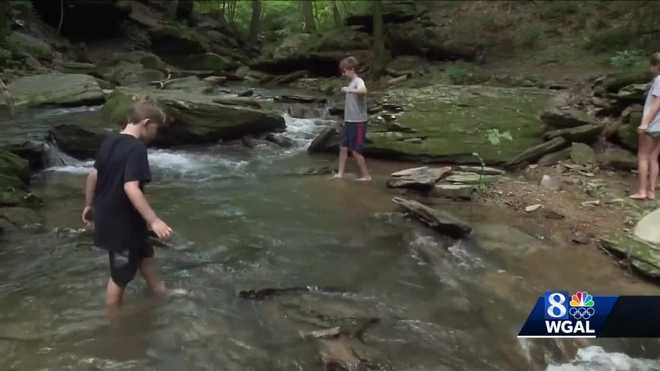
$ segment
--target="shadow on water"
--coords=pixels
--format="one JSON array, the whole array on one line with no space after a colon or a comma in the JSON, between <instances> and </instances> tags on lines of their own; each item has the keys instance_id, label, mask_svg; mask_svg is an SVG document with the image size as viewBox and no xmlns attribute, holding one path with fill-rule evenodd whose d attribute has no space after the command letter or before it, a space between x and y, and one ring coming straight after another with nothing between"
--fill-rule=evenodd
<instances>
[{"instance_id":1,"label":"shadow on water","mask_svg":"<svg viewBox=\"0 0 660 371\"><path fill-rule=\"evenodd\" d=\"M358 359L367 370L543 370L659 369L660 346L656 340L518 341L516 335L537 297L548 288L587 289L596 294L657 294L660 290L623 272L598 251L558 246L540 238L532 229L519 228L518 216L472 204L443 203L438 205L460 215L474 226L475 232L469 240L456 241L440 236L403 217L390 201L392 194L383 186L389 173L406 165L370 162L376 180L371 184L328 180L326 176L291 176L292 170L334 165L335 157L309 157L303 152L304 142L322 127L312 121L289 119L289 135L301 142L293 151L267 145L249 149L232 144L174 150L151 150L150 160L155 180L146 190L162 217L175 228L176 234L170 248L157 250L160 270L169 286L184 294L155 303L144 295L145 285L139 278L129 288L120 322L110 324L104 317L103 290L107 277L107 256L92 246L90 235L79 231L84 174L91 163L50 169L34 176L34 189L45 201L45 224L41 231L13 233L0 242L0 352L0 369L227 370L323 370L322 361ZM308 332L339 327L341 333L334 339L309 338ZM606 368L603 363L623 362L624 368ZM46 122L34 112L33 122ZM239 293L255 289L253 297Z\"/></svg>"}]
</instances>

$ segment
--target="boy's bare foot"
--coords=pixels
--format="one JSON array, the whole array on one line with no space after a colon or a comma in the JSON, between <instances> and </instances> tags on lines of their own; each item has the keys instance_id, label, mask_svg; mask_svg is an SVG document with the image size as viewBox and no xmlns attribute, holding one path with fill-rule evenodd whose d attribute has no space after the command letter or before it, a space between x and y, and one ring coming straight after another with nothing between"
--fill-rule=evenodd
<instances>
[{"instance_id":1,"label":"boy's bare foot","mask_svg":"<svg viewBox=\"0 0 660 371\"><path fill-rule=\"evenodd\" d=\"M356 181L365 182L373 181L371 180L373 179L369 176L367 177L365 177L357 178Z\"/></svg>"},{"instance_id":2,"label":"boy's bare foot","mask_svg":"<svg viewBox=\"0 0 660 371\"><path fill-rule=\"evenodd\" d=\"M629 196L629 198L636 200L643 200L647 199L647 195L645 194L640 193L636 193Z\"/></svg>"},{"instance_id":3,"label":"boy's bare foot","mask_svg":"<svg viewBox=\"0 0 660 371\"><path fill-rule=\"evenodd\" d=\"M647 199L650 200L655 200L656 197L655 192L649 192L647 195Z\"/></svg>"},{"instance_id":4,"label":"boy's bare foot","mask_svg":"<svg viewBox=\"0 0 660 371\"><path fill-rule=\"evenodd\" d=\"M343 179L343 175L338 174L334 174L330 179L330 180Z\"/></svg>"}]
</instances>

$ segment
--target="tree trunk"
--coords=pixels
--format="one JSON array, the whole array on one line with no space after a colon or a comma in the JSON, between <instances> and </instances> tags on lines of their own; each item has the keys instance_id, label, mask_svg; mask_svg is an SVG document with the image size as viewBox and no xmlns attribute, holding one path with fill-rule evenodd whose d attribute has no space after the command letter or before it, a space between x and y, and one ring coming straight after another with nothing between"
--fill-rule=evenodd
<instances>
[{"instance_id":1,"label":"tree trunk","mask_svg":"<svg viewBox=\"0 0 660 371\"><path fill-rule=\"evenodd\" d=\"M373 25L374 47L375 62L374 69L376 76L380 76L383 72L385 68L385 52L383 14L383 7L382 0L373 0Z\"/></svg>"},{"instance_id":2,"label":"tree trunk","mask_svg":"<svg viewBox=\"0 0 660 371\"><path fill-rule=\"evenodd\" d=\"M258 39L259 30L261 14L262 10L261 0L252 0L252 16L251 20L249 38L249 42L253 45L257 43Z\"/></svg>"},{"instance_id":3,"label":"tree trunk","mask_svg":"<svg viewBox=\"0 0 660 371\"><path fill-rule=\"evenodd\" d=\"M309 33L313 32L317 29L315 24L312 0L302 0L302 6L304 21L304 32Z\"/></svg>"},{"instance_id":4,"label":"tree trunk","mask_svg":"<svg viewBox=\"0 0 660 371\"><path fill-rule=\"evenodd\" d=\"M338 7L337 2L336 0L332 0L332 5L331 3L332 8L333 18L334 18L335 26L340 27L342 24L341 16Z\"/></svg>"}]
</instances>

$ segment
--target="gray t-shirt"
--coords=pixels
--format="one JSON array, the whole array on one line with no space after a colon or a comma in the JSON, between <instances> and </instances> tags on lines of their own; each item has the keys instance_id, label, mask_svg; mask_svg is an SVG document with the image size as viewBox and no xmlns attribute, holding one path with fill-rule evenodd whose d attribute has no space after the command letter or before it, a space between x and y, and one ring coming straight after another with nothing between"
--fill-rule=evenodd
<instances>
[{"instance_id":1,"label":"gray t-shirt","mask_svg":"<svg viewBox=\"0 0 660 371\"><path fill-rule=\"evenodd\" d=\"M358 94L347 92L346 95L345 100L344 121L351 123L362 123L367 122L368 118L367 109L367 101L366 94ZM356 77L350 81L348 86L349 90L366 88L363 79Z\"/></svg>"},{"instance_id":2,"label":"gray t-shirt","mask_svg":"<svg viewBox=\"0 0 660 371\"><path fill-rule=\"evenodd\" d=\"M644 116L651 109L652 103L652 97L660 98L660 75L654 79L646 96L643 112ZM660 110L650 122L649 125L650 126L658 120L660 114Z\"/></svg>"}]
</instances>

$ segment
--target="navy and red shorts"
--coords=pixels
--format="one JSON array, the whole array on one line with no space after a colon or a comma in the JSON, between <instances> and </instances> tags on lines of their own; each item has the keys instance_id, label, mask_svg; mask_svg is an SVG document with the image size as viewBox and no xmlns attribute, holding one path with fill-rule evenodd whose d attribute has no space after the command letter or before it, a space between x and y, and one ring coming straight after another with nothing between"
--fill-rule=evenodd
<instances>
[{"instance_id":1,"label":"navy and red shorts","mask_svg":"<svg viewBox=\"0 0 660 371\"><path fill-rule=\"evenodd\" d=\"M341 146L347 148L352 151L361 152L365 144L366 133L367 129L367 123L365 122L358 123L354 122L345 122L342 134L341 142Z\"/></svg>"}]
</instances>

